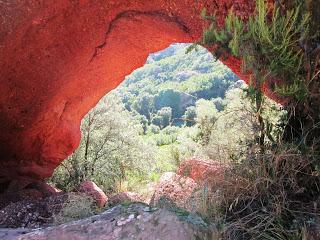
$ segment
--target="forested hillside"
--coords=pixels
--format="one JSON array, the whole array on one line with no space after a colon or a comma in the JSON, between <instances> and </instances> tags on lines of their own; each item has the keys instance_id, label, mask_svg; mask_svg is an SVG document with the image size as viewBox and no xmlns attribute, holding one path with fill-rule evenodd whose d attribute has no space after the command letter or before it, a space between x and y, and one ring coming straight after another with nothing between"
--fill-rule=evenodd
<instances>
[{"instance_id":1,"label":"forested hillside","mask_svg":"<svg viewBox=\"0 0 320 240\"><path fill-rule=\"evenodd\" d=\"M195 51L185 54L190 44L175 44L160 52L150 55L145 65L128 76L124 82L117 90L120 94L126 107L130 111L135 111L145 117L148 122L163 128L170 124L175 125L182 125L187 108L196 105L197 100L201 99L212 100L219 111L223 109L223 101L227 90L239 79L231 70L219 61L214 61L212 55L205 49L200 47Z\"/></svg>"}]
</instances>

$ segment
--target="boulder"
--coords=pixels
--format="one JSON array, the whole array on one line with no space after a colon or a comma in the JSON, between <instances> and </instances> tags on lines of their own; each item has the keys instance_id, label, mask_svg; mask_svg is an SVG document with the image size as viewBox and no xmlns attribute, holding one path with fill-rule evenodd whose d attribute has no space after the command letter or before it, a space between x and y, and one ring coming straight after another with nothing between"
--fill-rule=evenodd
<instances>
[{"instance_id":1,"label":"boulder","mask_svg":"<svg viewBox=\"0 0 320 240\"><path fill-rule=\"evenodd\" d=\"M86 181L82 183L75 189L75 191L86 194L87 195L93 198L96 202L98 206L98 207L102 207L107 203L108 199L108 198L106 195L94 182L90 181Z\"/></svg>"},{"instance_id":2,"label":"boulder","mask_svg":"<svg viewBox=\"0 0 320 240\"><path fill-rule=\"evenodd\" d=\"M221 164L220 162L211 160L205 160L198 158L193 158L184 161L181 163L177 171L177 174L183 176L191 178L195 181L200 184L208 184L206 183L212 184L221 181L223 178L224 173L227 168L227 164Z\"/></svg>"},{"instance_id":3,"label":"boulder","mask_svg":"<svg viewBox=\"0 0 320 240\"><path fill-rule=\"evenodd\" d=\"M144 240L191 240L196 239L209 240L216 239L214 235L216 232L215 227L207 224L199 217L195 215L186 213L184 215L165 209L155 209L143 204L133 204L129 206L119 205L100 214L88 218L51 227L33 230L26 229L8 230L9 229L0 230L0 237L4 240L37 240L44 239L53 240L57 239L61 240L84 239L118 240L122 239L133 240L139 239Z\"/></svg>"},{"instance_id":4,"label":"boulder","mask_svg":"<svg viewBox=\"0 0 320 240\"><path fill-rule=\"evenodd\" d=\"M62 191L63 190L59 189L55 186L51 184L47 184L43 186L44 190L48 193L51 194L49 193L54 194L61 193Z\"/></svg>"},{"instance_id":5,"label":"boulder","mask_svg":"<svg viewBox=\"0 0 320 240\"><path fill-rule=\"evenodd\" d=\"M175 207L186 209L190 211L194 211L194 202L192 201L192 197L194 192L198 186L196 182L192 179L184 176L178 175L172 172L165 172L160 178L155 188L155 191L150 202L150 205L155 206L170 208L177 208Z\"/></svg>"},{"instance_id":6,"label":"boulder","mask_svg":"<svg viewBox=\"0 0 320 240\"><path fill-rule=\"evenodd\" d=\"M138 194L133 192L120 192L122 193L118 193L112 196L108 199L108 205L110 206L114 206L123 203L144 202L142 197Z\"/></svg>"}]
</instances>

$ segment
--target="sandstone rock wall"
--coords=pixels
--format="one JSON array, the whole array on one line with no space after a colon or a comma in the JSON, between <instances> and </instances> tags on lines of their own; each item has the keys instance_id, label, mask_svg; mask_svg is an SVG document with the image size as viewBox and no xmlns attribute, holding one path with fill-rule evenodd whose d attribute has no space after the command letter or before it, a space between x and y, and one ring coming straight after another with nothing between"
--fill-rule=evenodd
<instances>
[{"instance_id":1,"label":"sandstone rock wall","mask_svg":"<svg viewBox=\"0 0 320 240\"><path fill-rule=\"evenodd\" d=\"M121 83L125 77L135 69L143 65L149 54L160 50L175 42L191 42L199 38L205 24L199 17L200 11L205 7L218 13L218 21L222 22L229 9L233 8L236 13L245 17L253 13L254 1L248 0L199 0L156 0L152 1L140 0L119 0L115 1L95 0L13 0L11 1L0 1L0 150L0 184L12 179L43 179L49 177L60 162L75 150L80 140L80 120L97 102L101 97ZM231 58L224 61L240 76L240 60Z\"/></svg>"}]
</instances>

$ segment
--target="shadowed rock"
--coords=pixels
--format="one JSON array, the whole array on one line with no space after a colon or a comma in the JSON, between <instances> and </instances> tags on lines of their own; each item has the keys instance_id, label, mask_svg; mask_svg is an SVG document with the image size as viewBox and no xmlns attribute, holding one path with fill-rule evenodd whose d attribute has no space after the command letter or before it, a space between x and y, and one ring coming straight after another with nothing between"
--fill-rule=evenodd
<instances>
[{"instance_id":1,"label":"shadowed rock","mask_svg":"<svg viewBox=\"0 0 320 240\"><path fill-rule=\"evenodd\" d=\"M30 231L31 230L24 230L19 229L15 231L9 230L0 230L0 237L4 240L23 240L38 240L43 239L50 240L95 239L112 240L125 239L132 240L141 239L145 240L149 239L170 240L191 240L195 239L210 240L214 239L215 230L214 226L207 225L202 219L195 215L186 213L182 214L173 212L165 209L155 209L143 204L133 204L129 206L123 206L119 205L100 214L89 218L52 227Z\"/></svg>"}]
</instances>

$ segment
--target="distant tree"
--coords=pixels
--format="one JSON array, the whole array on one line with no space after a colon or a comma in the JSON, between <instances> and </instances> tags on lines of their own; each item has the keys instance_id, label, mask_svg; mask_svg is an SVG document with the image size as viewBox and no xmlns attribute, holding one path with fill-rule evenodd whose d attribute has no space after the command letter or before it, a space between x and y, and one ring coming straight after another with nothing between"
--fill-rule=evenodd
<instances>
[{"instance_id":1,"label":"distant tree","mask_svg":"<svg viewBox=\"0 0 320 240\"><path fill-rule=\"evenodd\" d=\"M212 101L203 99L199 99L196 103L196 121L200 131L199 132L200 141L202 145L206 145L209 143L212 130L217 119L218 113L217 109Z\"/></svg>"},{"instance_id":2,"label":"distant tree","mask_svg":"<svg viewBox=\"0 0 320 240\"><path fill-rule=\"evenodd\" d=\"M143 115L148 119L150 120L151 116L151 114L154 110L154 96L151 95L151 94L144 92L135 99L132 105L132 108L138 112L142 115Z\"/></svg>"},{"instance_id":3,"label":"distant tree","mask_svg":"<svg viewBox=\"0 0 320 240\"><path fill-rule=\"evenodd\" d=\"M162 124L162 117L160 115L156 114L155 113L152 117L151 123L153 123L150 125L154 125L159 127L160 128Z\"/></svg>"},{"instance_id":4,"label":"distant tree","mask_svg":"<svg viewBox=\"0 0 320 240\"><path fill-rule=\"evenodd\" d=\"M212 100L215 105L215 106L218 111L222 111L224 108L226 104L226 103L222 98L218 97L219 98L216 98Z\"/></svg>"},{"instance_id":5,"label":"distant tree","mask_svg":"<svg viewBox=\"0 0 320 240\"><path fill-rule=\"evenodd\" d=\"M183 116L184 122L185 120L185 125L189 127L194 125L195 124L196 112L196 107L194 106L190 106L189 108L188 106Z\"/></svg>"},{"instance_id":6,"label":"distant tree","mask_svg":"<svg viewBox=\"0 0 320 240\"><path fill-rule=\"evenodd\" d=\"M228 89L232 84L233 83L239 79L236 75L232 74L230 77L226 77L229 71L228 69L223 69L225 70L220 73L209 74L208 79L205 84L205 87L201 88L197 88L199 89L193 93L199 98L203 98L209 100L213 98L224 98L225 94Z\"/></svg>"},{"instance_id":7,"label":"distant tree","mask_svg":"<svg viewBox=\"0 0 320 240\"><path fill-rule=\"evenodd\" d=\"M152 119L152 123L160 127L161 129L166 127L170 125L171 124L172 116L172 111L171 107L164 107L157 111L157 112Z\"/></svg>"},{"instance_id":8,"label":"distant tree","mask_svg":"<svg viewBox=\"0 0 320 240\"><path fill-rule=\"evenodd\" d=\"M181 112L180 108L181 100L180 92L172 89L167 89L159 92L160 93L155 96L155 108L159 110L165 107L169 107L172 109L172 113L173 117L179 117L181 116Z\"/></svg>"},{"instance_id":9,"label":"distant tree","mask_svg":"<svg viewBox=\"0 0 320 240\"><path fill-rule=\"evenodd\" d=\"M132 115L138 120L140 121L143 131L143 134L147 134L146 133L148 129L149 121L145 115L141 115L141 114L134 110L130 112L132 113Z\"/></svg>"},{"instance_id":10,"label":"distant tree","mask_svg":"<svg viewBox=\"0 0 320 240\"><path fill-rule=\"evenodd\" d=\"M156 125L152 124L148 127L148 133L153 134L158 134L160 131L160 127Z\"/></svg>"}]
</instances>

